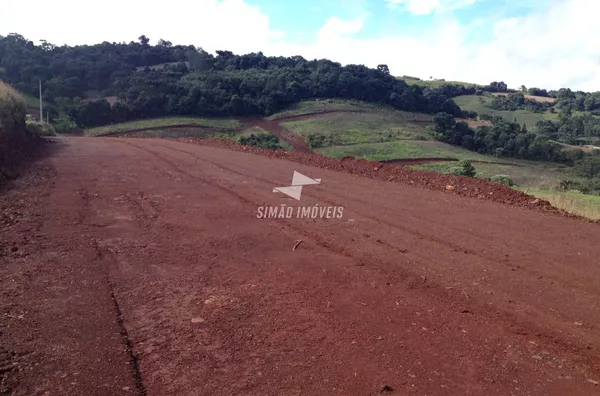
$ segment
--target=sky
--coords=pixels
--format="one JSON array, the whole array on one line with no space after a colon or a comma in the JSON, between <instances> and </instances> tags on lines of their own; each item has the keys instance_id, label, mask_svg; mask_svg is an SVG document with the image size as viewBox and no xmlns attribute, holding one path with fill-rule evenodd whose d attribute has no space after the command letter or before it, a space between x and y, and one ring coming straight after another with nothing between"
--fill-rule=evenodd
<instances>
[{"instance_id":1,"label":"sky","mask_svg":"<svg viewBox=\"0 0 600 396\"><path fill-rule=\"evenodd\" d=\"M345 64L362 64L371 67L387 63L392 74L413 76L425 79L433 78L487 84L493 81L505 81L512 89L522 86L555 89L566 87L576 90L600 91L600 0L286 0L171 0L164 2L133 0L108 0L89 2L78 0L28 0L24 10L21 0L0 0L0 35L18 33L35 42L44 39L55 45L93 44L103 42L129 42L144 34L154 43L163 38L175 44L194 45L213 53L217 50L229 50L238 54L262 51L265 55L286 56L300 55L308 59L326 58Z\"/></svg>"}]
</instances>

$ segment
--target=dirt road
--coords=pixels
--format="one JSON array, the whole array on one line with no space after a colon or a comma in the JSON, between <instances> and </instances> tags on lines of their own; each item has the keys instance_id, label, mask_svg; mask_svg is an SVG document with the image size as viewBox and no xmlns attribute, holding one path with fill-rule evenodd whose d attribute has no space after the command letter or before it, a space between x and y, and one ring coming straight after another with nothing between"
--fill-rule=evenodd
<instances>
[{"instance_id":1,"label":"dirt road","mask_svg":"<svg viewBox=\"0 0 600 396\"><path fill-rule=\"evenodd\" d=\"M51 157L43 161L12 190L2 196L0 285L2 289L2 392L17 395L388 395L600 395L600 226L551 214L369 179L250 154L170 141L116 138L71 138ZM343 218L256 218L258 206L284 204L294 206L343 206ZM290 184L293 171L322 180L320 185L304 186L300 202L272 190Z\"/></svg>"}]
</instances>

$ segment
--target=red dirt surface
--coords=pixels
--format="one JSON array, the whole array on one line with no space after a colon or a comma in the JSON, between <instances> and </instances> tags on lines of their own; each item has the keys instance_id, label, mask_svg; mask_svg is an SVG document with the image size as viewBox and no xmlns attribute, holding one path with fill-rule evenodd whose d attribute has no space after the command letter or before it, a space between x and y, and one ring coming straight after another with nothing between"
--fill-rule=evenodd
<instances>
[{"instance_id":1,"label":"red dirt surface","mask_svg":"<svg viewBox=\"0 0 600 396\"><path fill-rule=\"evenodd\" d=\"M338 161L300 153L268 153L211 140L200 145L159 139L70 138L54 156L41 162L0 199L0 251L2 395L274 395L598 395L600 372L600 281L600 226L591 223L525 208L459 196L497 195L521 205L531 199L491 184L350 159ZM295 206L343 206L342 219L257 219L258 206ZM271 190L290 184L293 170L323 181L304 188L299 202ZM456 186L453 192L433 191L416 186L440 190L448 182Z\"/></svg>"},{"instance_id":2,"label":"red dirt surface","mask_svg":"<svg viewBox=\"0 0 600 396\"><path fill-rule=\"evenodd\" d=\"M481 179L470 178L419 170L410 169L404 166L388 165L380 162L346 157L339 160L311 152L307 153L276 151L248 146L243 146L229 140L221 139L182 138L173 140L213 147L262 155L271 158L277 158L322 168L346 172L352 174L439 191L447 191L451 185L453 194L493 201L501 203L553 212L570 217L576 216L565 213L552 206L548 201L541 200L501 184L487 182Z\"/></svg>"}]
</instances>

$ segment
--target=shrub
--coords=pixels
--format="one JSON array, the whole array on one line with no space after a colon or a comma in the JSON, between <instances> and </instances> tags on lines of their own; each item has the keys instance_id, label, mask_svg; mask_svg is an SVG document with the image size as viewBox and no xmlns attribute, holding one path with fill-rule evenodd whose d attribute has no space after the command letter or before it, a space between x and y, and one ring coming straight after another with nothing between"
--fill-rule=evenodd
<instances>
[{"instance_id":1,"label":"shrub","mask_svg":"<svg viewBox=\"0 0 600 396\"><path fill-rule=\"evenodd\" d=\"M34 122L27 122L26 124L26 128L29 133L34 135L43 136L54 136L57 134L56 133L53 127L49 124L45 124Z\"/></svg>"},{"instance_id":2,"label":"shrub","mask_svg":"<svg viewBox=\"0 0 600 396\"><path fill-rule=\"evenodd\" d=\"M26 104L23 98L11 87L0 81L0 133L7 134L13 133L23 125L26 113Z\"/></svg>"},{"instance_id":3,"label":"shrub","mask_svg":"<svg viewBox=\"0 0 600 396\"><path fill-rule=\"evenodd\" d=\"M261 147L274 150L283 149L282 145L277 137L271 134L252 134L248 136L243 136L239 138L239 143L243 145L255 146L256 147Z\"/></svg>"},{"instance_id":4,"label":"shrub","mask_svg":"<svg viewBox=\"0 0 600 396\"><path fill-rule=\"evenodd\" d=\"M493 182L502 184L506 185L510 187L516 186L516 185L512 179L507 175L495 175L490 178L490 181Z\"/></svg>"},{"instance_id":5,"label":"shrub","mask_svg":"<svg viewBox=\"0 0 600 396\"><path fill-rule=\"evenodd\" d=\"M476 177L476 170L475 168L469 160L463 160L459 161L458 166L452 169L452 173L456 176Z\"/></svg>"},{"instance_id":6,"label":"shrub","mask_svg":"<svg viewBox=\"0 0 600 396\"><path fill-rule=\"evenodd\" d=\"M62 115L55 119L53 123L54 128L57 133L67 133L75 131L79 128L77 125L71 118L66 115Z\"/></svg>"}]
</instances>

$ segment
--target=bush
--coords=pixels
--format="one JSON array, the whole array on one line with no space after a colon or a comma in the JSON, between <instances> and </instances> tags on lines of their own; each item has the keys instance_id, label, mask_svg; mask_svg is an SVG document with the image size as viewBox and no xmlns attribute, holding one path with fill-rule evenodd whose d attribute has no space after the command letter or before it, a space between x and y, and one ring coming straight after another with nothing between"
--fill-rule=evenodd
<instances>
[{"instance_id":1,"label":"bush","mask_svg":"<svg viewBox=\"0 0 600 396\"><path fill-rule=\"evenodd\" d=\"M239 144L265 148L275 150L283 149L282 145L277 137L271 134L260 134L256 135L252 134L248 136L243 136L239 138Z\"/></svg>"},{"instance_id":2,"label":"bush","mask_svg":"<svg viewBox=\"0 0 600 396\"><path fill-rule=\"evenodd\" d=\"M0 81L0 134L7 134L14 133L20 128L22 132L22 126L24 122L26 113L26 104L23 98L11 87Z\"/></svg>"},{"instance_id":3,"label":"bush","mask_svg":"<svg viewBox=\"0 0 600 396\"><path fill-rule=\"evenodd\" d=\"M458 166L452 169L452 173L456 176L476 177L476 170L475 168L469 160L461 160L458 165Z\"/></svg>"},{"instance_id":4,"label":"bush","mask_svg":"<svg viewBox=\"0 0 600 396\"><path fill-rule=\"evenodd\" d=\"M317 148L333 146L339 143L334 134L327 134L327 135L319 133L310 133L307 137L307 141L308 145L312 150Z\"/></svg>"},{"instance_id":5,"label":"bush","mask_svg":"<svg viewBox=\"0 0 600 396\"><path fill-rule=\"evenodd\" d=\"M54 129L51 125L47 124L43 124L35 122L27 122L26 125L27 130L30 134L34 135L43 136L55 136L56 134L55 130Z\"/></svg>"},{"instance_id":6,"label":"bush","mask_svg":"<svg viewBox=\"0 0 600 396\"><path fill-rule=\"evenodd\" d=\"M68 133L76 131L78 128L77 124L69 117L65 115L60 116L54 120L53 124L54 130L58 133Z\"/></svg>"},{"instance_id":7,"label":"bush","mask_svg":"<svg viewBox=\"0 0 600 396\"><path fill-rule=\"evenodd\" d=\"M512 179L507 175L495 175L490 178L490 181L493 182L502 184L506 185L510 187L516 186L516 185Z\"/></svg>"}]
</instances>

